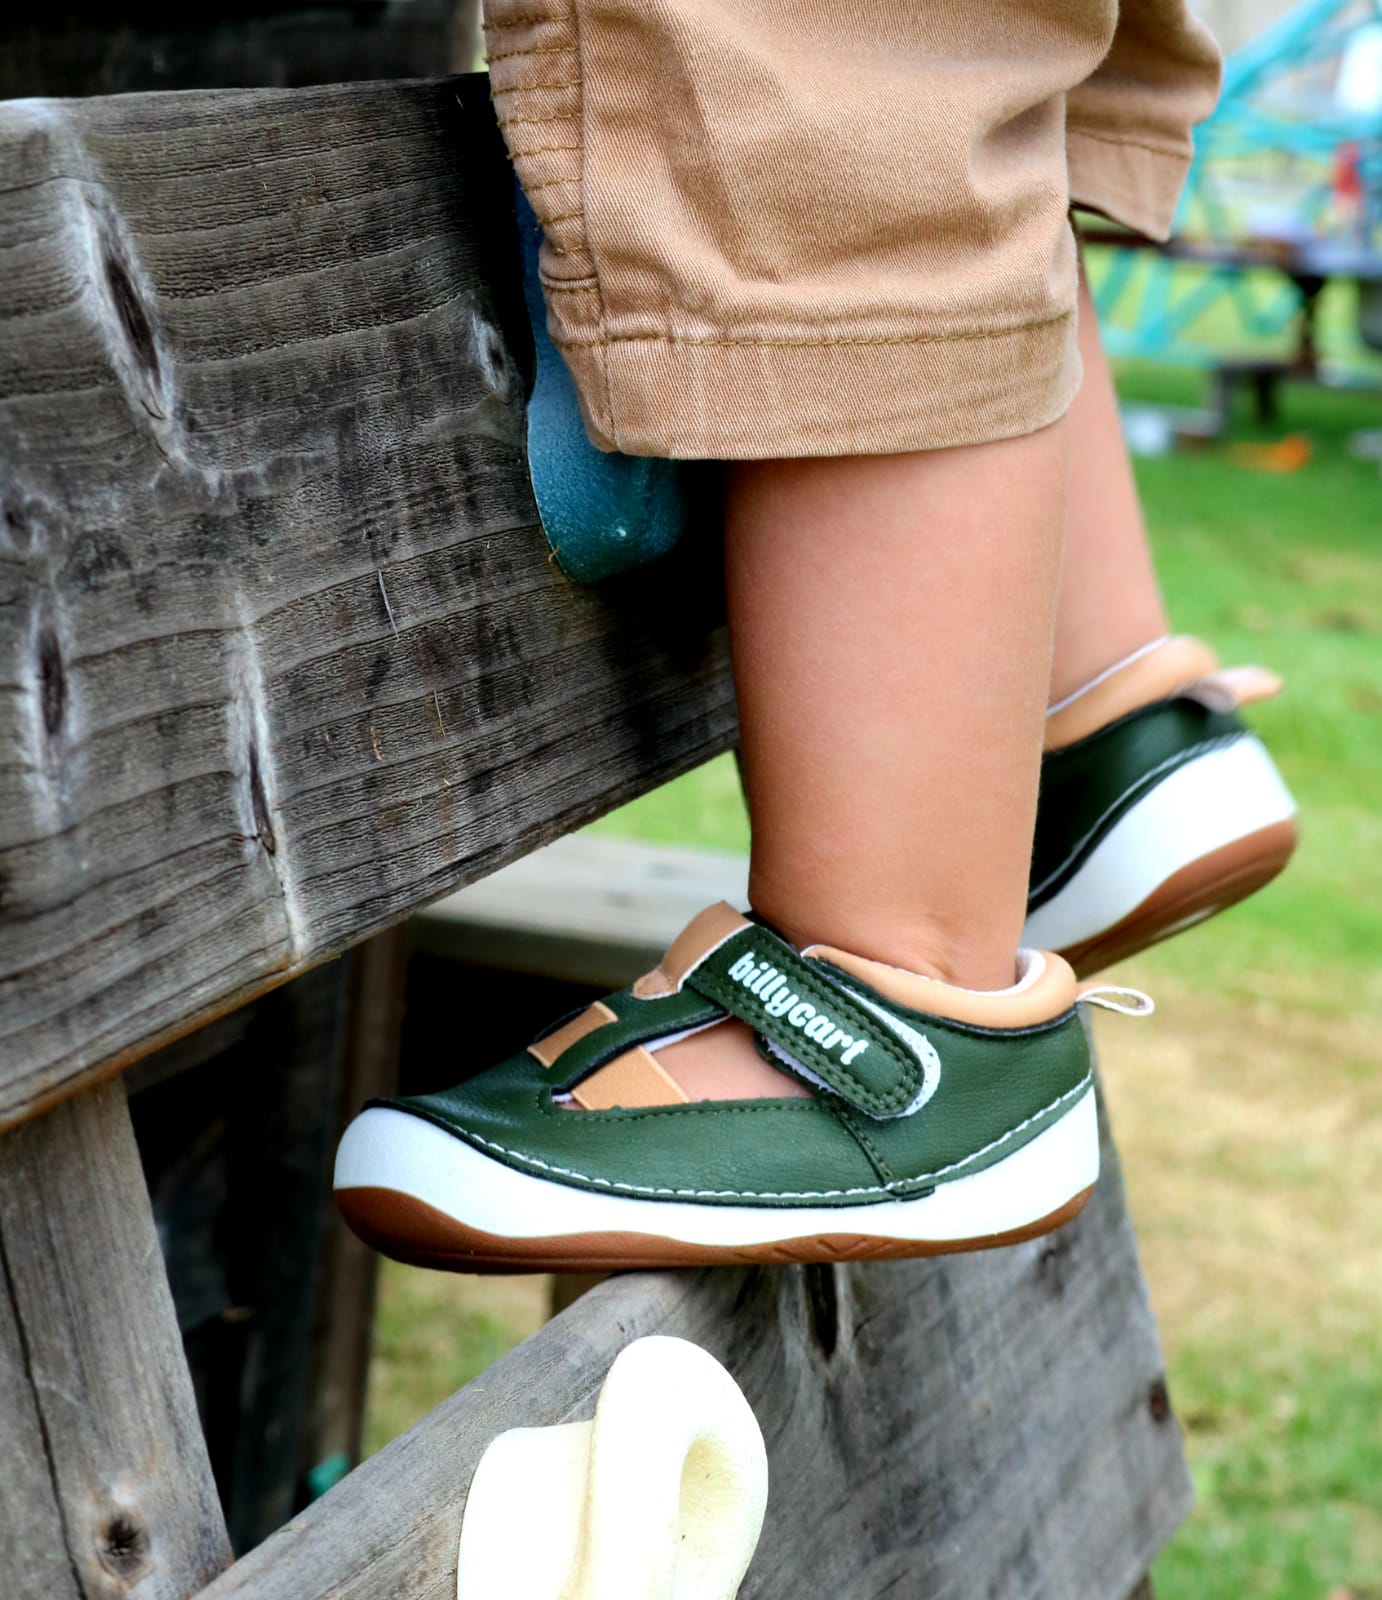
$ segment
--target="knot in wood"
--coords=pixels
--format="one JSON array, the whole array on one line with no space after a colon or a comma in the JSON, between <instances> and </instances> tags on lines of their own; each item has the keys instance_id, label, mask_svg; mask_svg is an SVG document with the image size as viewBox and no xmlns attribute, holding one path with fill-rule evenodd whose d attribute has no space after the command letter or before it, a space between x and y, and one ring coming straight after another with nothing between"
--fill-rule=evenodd
<instances>
[{"instance_id":1,"label":"knot in wood","mask_svg":"<svg viewBox=\"0 0 1382 1600\"><path fill-rule=\"evenodd\" d=\"M509 357L504 341L497 328L477 313L471 313L471 345L474 358L489 389L499 400L507 400L512 389Z\"/></svg>"},{"instance_id":2,"label":"knot in wood","mask_svg":"<svg viewBox=\"0 0 1382 1600\"><path fill-rule=\"evenodd\" d=\"M138 364L157 382L160 375L160 365L152 323L136 288L130 271L108 238L102 252L104 270L115 311Z\"/></svg>"},{"instance_id":3,"label":"knot in wood","mask_svg":"<svg viewBox=\"0 0 1382 1600\"><path fill-rule=\"evenodd\" d=\"M29 517L25 509L15 504L8 504L4 508L0 522L7 547L19 555L27 554L33 541L33 536Z\"/></svg>"},{"instance_id":4,"label":"knot in wood","mask_svg":"<svg viewBox=\"0 0 1382 1600\"><path fill-rule=\"evenodd\" d=\"M141 1575L149 1563L151 1541L147 1527L136 1514L128 1510L119 1510L110 1515L98 1533L97 1552L102 1566L115 1577L128 1584Z\"/></svg>"},{"instance_id":5,"label":"knot in wood","mask_svg":"<svg viewBox=\"0 0 1382 1600\"><path fill-rule=\"evenodd\" d=\"M91 301L99 316L99 335L114 374L127 396L135 416L159 432L161 453L170 460L183 457L181 425L174 421L173 366L166 341L160 333L155 289L141 270L132 238L110 196L104 192L88 193L86 216L90 270L96 292Z\"/></svg>"},{"instance_id":6,"label":"knot in wood","mask_svg":"<svg viewBox=\"0 0 1382 1600\"><path fill-rule=\"evenodd\" d=\"M61 727L67 700L67 689L60 642L54 630L46 625L40 629L37 640L38 685L45 730L50 738L56 737Z\"/></svg>"}]
</instances>

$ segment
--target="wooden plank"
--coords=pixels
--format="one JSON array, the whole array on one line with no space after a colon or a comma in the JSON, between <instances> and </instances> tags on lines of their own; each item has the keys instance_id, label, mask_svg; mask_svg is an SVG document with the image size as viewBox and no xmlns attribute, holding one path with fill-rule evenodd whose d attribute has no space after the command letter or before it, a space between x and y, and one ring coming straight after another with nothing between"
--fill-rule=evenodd
<instances>
[{"instance_id":1,"label":"wooden plank","mask_svg":"<svg viewBox=\"0 0 1382 1600\"><path fill-rule=\"evenodd\" d=\"M653 966L692 917L710 903L722 899L741 907L747 905L748 858L740 853L652 845L624 839L585 834L563 838L422 910L414 922L414 942L419 951L453 960L612 989L620 988Z\"/></svg>"},{"instance_id":2,"label":"wooden plank","mask_svg":"<svg viewBox=\"0 0 1382 1600\"><path fill-rule=\"evenodd\" d=\"M508 225L511 186L483 80L0 104L0 892L0 1127L726 746L735 726L713 540L624 583L577 591L551 565L535 519L523 448L524 323Z\"/></svg>"},{"instance_id":3,"label":"wooden plank","mask_svg":"<svg viewBox=\"0 0 1382 1600\"><path fill-rule=\"evenodd\" d=\"M0 1511L0 1592L9 1600L111 1600L132 1593L144 1600L179 1600L199 1590L230 1558L121 1085L101 1086L0 1139Z\"/></svg>"},{"instance_id":4,"label":"wooden plank","mask_svg":"<svg viewBox=\"0 0 1382 1600\"><path fill-rule=\"evenodd\" d=\"M475 66L479 21L477 0L320 0L316 5L267 0L200 15L171 0L131 0L94 6L87 0L59 0L43 8L16 6L0 17L0 98L97 95L184 88L289 87L370 79L431 77L445 71L466 72Z\"/></svg>"},{"instance_id":5,"label":"wooden plank","mask_svg":"<svg viewBox=\"0 0 1382 1600\"><path fill-rule=\"evenodd\" d=\"M1057 1237L985 1255L919 1263L623 1276L602 1285L372 1459L207 1589L206 1600L447 1600L455 1593L455 1551L467 1485L487 1440L507 1426L544 1425L589 1415L608 1364L627 1341L650 1332L674 1333L701 1343L730 1367L756 1409L768 1446L773 1481L763 1543L742 1592L744 1600L798 1600L806 1590L827 1600L988 1595L1014 1600L1108 1600L1130 1594L1189 1505L1190 1491L1111 1141L1105 1136L1105 1175L1088 1210Z\"/></svg>"}]
</instances>

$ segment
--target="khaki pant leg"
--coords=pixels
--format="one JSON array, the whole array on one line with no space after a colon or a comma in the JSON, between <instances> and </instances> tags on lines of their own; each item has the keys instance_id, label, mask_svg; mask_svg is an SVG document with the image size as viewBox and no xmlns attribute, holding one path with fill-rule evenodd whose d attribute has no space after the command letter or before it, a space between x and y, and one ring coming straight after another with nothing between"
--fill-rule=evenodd
<instances>
[{"instance_id":1,"label":"khaki pant leg","mask_svg":"<svg viewBox=\"0 0 1382 1600\"><path fill-rule=\"evenodd\" d=\"M1167 238L1193 152L1192 128L1212 112L1219 93L1221 62L1218 47L1206 27L1190 14L1182 0L1123 0L1111 52L1093 75L1069 95L1067 132L1072 203L1104 214L1153 239Z\"/></svg>"},{"instance_id":2,"label":"khaki pant leg","mask_svg":"<svg viewBox=\"0 0 1382 1600\"><path fill-rule=\"evenodd\" d=\"M1116 0L609 0L488 0L486 26L494 97L518 172L546 231L542 265L552 334L574 374L591 437L632 454L733 458L894 452L991 440L1037 429L1064 413L1080 378L1072 337L1076 274L1066 161L1065 98L1095 73L1115 33Z\"/></svg>"}]
</instances>

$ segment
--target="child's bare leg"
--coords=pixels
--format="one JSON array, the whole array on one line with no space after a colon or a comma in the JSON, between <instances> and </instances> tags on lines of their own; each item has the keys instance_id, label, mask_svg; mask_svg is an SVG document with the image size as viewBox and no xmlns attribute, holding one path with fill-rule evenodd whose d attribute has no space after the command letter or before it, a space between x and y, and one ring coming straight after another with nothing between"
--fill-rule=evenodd
<instances>
[{"instance_id":1,"label":"child's bare leg","mask_svg":"<svg viewBox=\"0 0 1382 1600\"><path fill-rule=\"evenodd\" d=\"M743 463L732 471L727 527L728 595L741 718L744 773L753 827L751 898L754 906L792 938L821 941L969 987L998 988L1011 984L1025 905L1066 491L1066 429L1063 421L1025 437L977 446L891 456Z\"/></svg>"},{"instance_id":2,"label":"child's bare leg","mask_svg":"<svg viewBox=\"0 0 1382 1600\"><path fill-rule=\"evenodd\" d=\"M1168 621L1148 549L1142 513L1121 426L1114 387L1089 290L1081 276L1078 339L1085 379L1069 413L1071 465L1066 540L1056 624L1051 699L1058 702L1104 669L1168 631Z\"/></svg>"},{"instance_id":3,"label":"child's bare leg","mask_svg":"<svg viewBox=\"0 0 1382 1600\"><path fill-rule=\"evenodd\" d=\"M1067 536L1058 607L1040 818L1034 843L1031 906L1023 941L1061 952L1082 976L1094 973L1234 904L1269 881L1285 864L1295 844L1294 803L1265 749L1232 711L1275 692L1280 680L1259 668L1219 674L1216 654L1205 642L1172 636L1150 557L1138 498L1091 296L1081 281L1078 340L1084 368L1084 384L1070 412L1071 474ZM1102 832L1090 832L1091 805L1100 813Z\"/></svg>"}]
</instances>

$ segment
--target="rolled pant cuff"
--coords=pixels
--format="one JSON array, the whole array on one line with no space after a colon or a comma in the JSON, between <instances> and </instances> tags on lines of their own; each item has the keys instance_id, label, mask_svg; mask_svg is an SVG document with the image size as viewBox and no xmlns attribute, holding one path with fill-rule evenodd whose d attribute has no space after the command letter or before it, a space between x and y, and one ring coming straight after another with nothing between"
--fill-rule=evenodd
<instances>
[{"instance_id":1,"label":"rolled pant cuff","mask_svg":"<svg viewBox=\"0 0 1382 1600\"><path fill-rule=\"evenodd\" d=\"M1101 136L1074 126L1067 126L1067 149L1071 206L1095 211L1149 238L1164 242L1169 236L1191 160L1191 154Z\"/></svg>"},{"instance_id":2,"label":"rolled pant cuff","mask_svg":"<svg viewBox=\"0 0 1382 1600\"><path fill-rule=\"evenodd\" d=\"M574 375L589 431L597 446L634 455L703 459L760 459L880 454L972 444L1029 433L1058 419L1068 408L1081 380L1072 312L1037 324L937 338L925 335L826 340L624 337L602 342L565 344L562 352Z\"/></svg>"}]
</instances>

